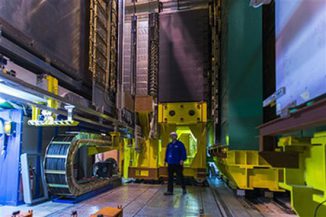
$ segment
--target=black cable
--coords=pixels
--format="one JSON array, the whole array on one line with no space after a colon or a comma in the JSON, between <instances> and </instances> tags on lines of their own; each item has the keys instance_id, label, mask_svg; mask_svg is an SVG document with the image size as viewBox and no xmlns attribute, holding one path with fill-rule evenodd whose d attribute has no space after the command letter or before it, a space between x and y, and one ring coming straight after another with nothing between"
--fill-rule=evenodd
<instances>
[{"instance_id":1,"label":"black cable","mask_svg":"<svg viewBox=\"0 0 326 217\"><path fill-rule=\"evenodd\" d=\"M325 203L326 203L326 200L324 200L324 201L318 204L314 211L314 217L317 217L317 214L320 207Z\"/></svg>"}]
</instances>

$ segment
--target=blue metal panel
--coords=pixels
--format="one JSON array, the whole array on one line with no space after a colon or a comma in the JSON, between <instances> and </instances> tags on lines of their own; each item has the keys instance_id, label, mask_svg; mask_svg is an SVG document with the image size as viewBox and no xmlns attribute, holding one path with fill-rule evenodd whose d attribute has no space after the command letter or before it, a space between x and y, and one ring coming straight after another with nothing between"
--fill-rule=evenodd
<instances>
[{"instance_id":1,"label":"blue metal panel","mask_svg":"<svg viewBox=\"0 0 326 217\"><path fill-rule=\"evenodd\" d=\"M6 121L11 121L15 123L14 127L15 127L13 135L7 137L7 144L3 143L5 137L4 133L1 137L1 142L0 147L2 151L3 145L7 145L6 151L0 155L0 204L7 205L18 205L22 203L22 199L20 193L20 168L19 170L22 136L21 138L22 131L23 115L22 110L4 110L0 112L0 118Z\"/></svg>"}]
</instances>

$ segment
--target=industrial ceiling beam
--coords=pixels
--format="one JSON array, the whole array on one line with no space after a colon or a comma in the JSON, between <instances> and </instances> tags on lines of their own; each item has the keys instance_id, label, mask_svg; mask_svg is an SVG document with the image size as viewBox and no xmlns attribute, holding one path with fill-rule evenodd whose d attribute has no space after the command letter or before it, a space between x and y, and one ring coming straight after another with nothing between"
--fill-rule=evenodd
<instances>
[{"instance_id":1,"label":"industrial ceiling beam","mask_svg":"<svg viewBox=\"0 0 326 217\"><path fill-rule=\"evenodd\" d=\"M7 56L15 62L22 66L27 68L34 72L42 73L46 73L51 75L57 78L62 84L66 85L71 84L74 88L74 89L84 94L85 89L80 81L77 81L51 65L40 58L19 46L13 42L2 35L2 31L0 28L0 52Z\"/></svg>"},{"instance_id":2,"label":"industrial ceiling beam","mask_svg":"<svg viewBox=\"0 0 326 217\"><path fill-rule=\"evenodd\" d=\"M74 118L84 122L90 123L96 125L107 128L111 128L115 126L124 128L132 130L126 123L121 122L114 118L102 113L78 104L73 104L69 102L69 101L62 97L49 92L43 89L25 82L19 79L3 73L0 73L0 78L2 83L9 86L26 92L27 93L33 94L39 97L43 97L47 99L52 99L62 103L66 105L73 105L75 109L73 110L77 113ZM26 104L33 105L42 109L48 110L58 114L67 115L66 111L59 109L52 109L46 106L30 101L15 97L15 99L7 94L1 93L4 98L12 99L13 101L20 102ZM106 124L100 123L100 120L111 123L110 125ZM87 117L89 118L84 118L80 115L88 115L94 118Z\"/></svg>"}]
</instances>

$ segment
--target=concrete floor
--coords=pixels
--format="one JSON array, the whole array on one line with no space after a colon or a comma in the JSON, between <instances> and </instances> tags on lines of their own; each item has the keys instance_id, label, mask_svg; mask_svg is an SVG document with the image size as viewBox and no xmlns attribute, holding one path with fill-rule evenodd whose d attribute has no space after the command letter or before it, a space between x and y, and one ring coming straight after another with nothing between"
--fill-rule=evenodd
<instances>
[{"instance_id":1,"label":"concrete floor","mask_svg":"<svg viewBox=\"0 0 326 217\"><path fill-rule=\"evenodd\" d=\"M278 210L266 211L265 215L258 209L253 208L246 205L240 200L220 182L216 180L211 184L213 188L205 187L200 187L188 186L188 194L182 195L180 188L176 188L174 196L163 196L166 189L166 185L129 184L117 188L75 205L48 202L32 207L23 206L17 207L12 207L4 206L0 207L0 217L10 215L13 211L33 209L34 216L39 217L43 216L56 217L69 217L72 211L77 211L79 217L87 217L101 208L109 206L114 207L122 204L124 217L195 217L199 216L201 209L207 217L234 216L244 217L275 216L281 216L286 217L295 215L285 214Z\"/></svg>"}]
</instances>

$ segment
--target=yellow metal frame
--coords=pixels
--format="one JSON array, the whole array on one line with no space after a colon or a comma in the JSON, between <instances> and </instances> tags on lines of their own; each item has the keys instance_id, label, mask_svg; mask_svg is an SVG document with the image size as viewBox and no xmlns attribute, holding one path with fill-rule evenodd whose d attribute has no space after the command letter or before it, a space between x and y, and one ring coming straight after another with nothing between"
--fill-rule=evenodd
<instances>
[{"instance_id":1,"label":"yellow metal frame","mask_svg":"<svg viewBox=\"0 0 326 217\"><path fill-rule=\"evenodd\" d=\"M120 133L118 132L110 132L111 140L111 145L109 146L102 146L96 147L98 146L88 147L88 155L94 155L96 154L105 152L110 151L116 149L117 149L119 152L121 148L120 145ZM112 148L113 147L115 148Z\"/></svg>"},{"instance_id":2,"label":"yellow metal frame","mask_svg":"<svg viewBox=\"0 0 326 217\"><path fill-rule=\"evenodd\" d=\"M214 157L214 161L215 161L219 170L225 177L228 180L231 187L246 190L252 190L256 188L269 189L270 191L274 191L279 192L283 191L278 185L279 181L282 181L283 169L274 168L269 164L260 156L258 151L238 150L227 150L226 148L225 152L227 157L225 158Z\"/></svg>"},{"instance_id":3,"label":"yellow metal frame","mask_svg":"<svg viewBox=\"0 0 326 217\"><path fill-rule=\"evenodd\" d=\"M284 152L299 152L299 169L284 168L284 181L279 183L279 186L291 192L291 205L298 215L302 217L312 217L317 206L321 203L326 200L326 132L322 132L320 133L316 133L313 138L304 138L284 137L280 139L278 144ZM317 216L326 216L326 206L325 204L319 208Z\"/></svg>"},{"instance_id":4,"label":"yellow metal frame","mask_svg":"<svg viewBox=\"0 0 326 217\"><path fill-rule=\"evenodd\" d=\"M159 104L158 109L158 120L160 128L160 135L158 139L145 138L138 150L135 150L135 141L133 138L132 142L125 138L124 145L124 178L130 177L128 173L130 168L135 170L137 175L145 178L150 175L150 170L152 171L159 168L164 170L164 163L166 147L170 140L170 132L180 130L187 128L196 139L197 141L197 153L193 156L191 161L187 161L184 168L184 175L195 178L199 180L207 175L202 171L206 171L206 133L207 111L207 104L204 102L187 102L185 103L169 103ZM145 136L149 134L150 125L149 124L149 112L142 112L138 114L139 123L142 127L143 133ZM165 172L164 174L158 174L157 178L166 176ZM174 115L170 115L172 110L174 111Z\"/></svg>"},{"instance_id":5,"label":"yellow metal frame","mask_svg":"<svg viewBox=\"0 0 326 217\"><path fill-rule=\"evenodd\" d=\"M134 178L141 177L145 179L151 179L150 175L150 171L157 170L158 168L158 160L159 146L158 148L159 140L157 139L149 138L150 130L150 119L149 114L152 112L138 112L137 114L139 123L141 127L144 138L138 138L134 139L130 140L125 140L124 149L124 156L125 160L124 171L124 177ZM129 173L129 169L135 169L135 177L131 177ZM154 177L154 179L158 179L158 177ZM136 143L136 139L137 139L137 146Z\"/></svg>"},{"instance_id":6,"label":"yellow metal frame","mask_svg":"<svg viewBox=\"0 0 326 217\"><path fill-rule=\"evenodd\" d=\"M136 151L135 146L135 139L124 139L123 150L123 157L124 163L123 167L124 171L123 174L124 178L137 178L135 177L131 177L129 173L130 168L136 169L136 175L137 177L141 176L146 179L150 174L149 170L154 170L158 169L158 165L159 141L156 139L145 139L141 146L141 149L138 151ZM155 179L159 179L156 176Z\"/></svg>"},{"instance_id":7,"label":"yellow metal frame","mask_svg":"<svg viewBox=\"0 0 326 217\"><path fill-rule=\"evenodd\" d=\"M201 171L206 171L206 153L207 137L206 133L207 119L207 104L204 102L187 102L185 103L169 103L159 104L158 111L158 117L160 125L160 135L161 143L160 150L159 165L161 168L164 167L164 162L166 149L167 145L170 141L170 132L174 131L178 131L182 133L181 131L186 128L190 130L192 135L196 138L197 142L197 153L193 156L191 161L187 161L184 167L184 175L188 177L193 177L201 182L206 175ZM165 175L160 175L161 176L167 176Z\"/></svg>"},{"instance_id":8,"label":"yellow metal frame","mask_svg":"<svg viewBox=\"0 0 326 217\"><path fill-rule=\"evenodd\" d=\"M184 126L180 127L177 127L176 132L178 136L178 139L184 144L187 151L187 159L184 163L185 166L187 166L191 165L193 160L196 156L197 155L198 141L196 137L194 135L191 130L188 126ZM191 147L192 144L191 143L195 144L195 148ZM191 149L196 149L194 150Z\"/></svg>"}]
</instances>

